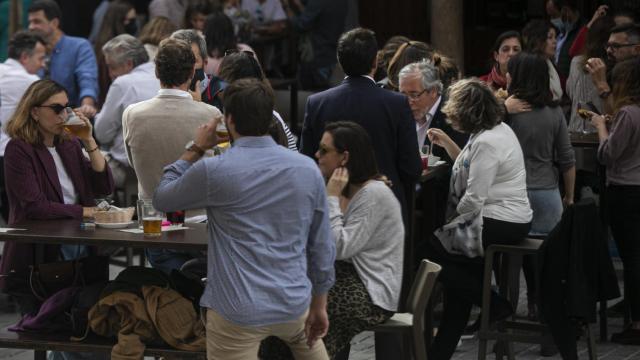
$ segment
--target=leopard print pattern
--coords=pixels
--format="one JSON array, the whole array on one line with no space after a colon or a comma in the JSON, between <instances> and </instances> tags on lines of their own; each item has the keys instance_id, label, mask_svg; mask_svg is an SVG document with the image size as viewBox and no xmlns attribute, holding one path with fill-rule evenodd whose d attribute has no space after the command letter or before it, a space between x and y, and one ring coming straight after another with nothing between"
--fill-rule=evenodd
<instances>
[{"instance_id":1,"label":"leopard print pattern","mask_svg":"<svg viewBox=\"0 0 640 360\"><path fill-rule=\"evenodd\" d=\"M350 263L342 261L335 261L335 276L336 280L328 295L328 313L330 325L327 335L323 338L328 354L331 359L350 344L351 339L359 333L386 321L394 314L375 305L374 305L363 283L359 277L354 266ZM293 359L292 355L286 344L276 337L271 337L262 342L259 354L261 359L270 360Z\"/></svg>"}]
</instances>

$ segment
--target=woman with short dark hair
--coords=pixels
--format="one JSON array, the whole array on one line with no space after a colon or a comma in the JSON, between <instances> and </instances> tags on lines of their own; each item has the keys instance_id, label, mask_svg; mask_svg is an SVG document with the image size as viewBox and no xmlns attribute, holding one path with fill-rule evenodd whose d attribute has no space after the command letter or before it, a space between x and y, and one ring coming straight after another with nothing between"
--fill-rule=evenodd
<instances>
[{"instance_id":1,"label":"woman with short dark hair","mask_svg":"<svg viewBox=\"0 0 640 360\"><path fill-rule=\"evenodd\" d=\"M613 334L611 341L622 344L640 345L640 244L638 240L640 236L640 187L640 61L636 58L620 62L613 68L612 75L614 112L611 118L591 113L591 122L597 129L600 142L598 153L598 161L606 166L607 197L609 222L623 265L625 300L631 312L631 323L620 333Z\"/></svg>"},{"instance_id":2,"label":"woman with short dark hair","mask_svg":"<svg viewBox=\"0 0 640 360\"><path fill-rule=\"evenodd\" d=\"M526 177L523 154L517 139L511 128L502 122L503 107L487 84L477 79L465 79L457 82L449 88L449 98L442 110L455 130L471 134L467 143L462 150L440 129L430 129L428 135L432 143L442 146L454 161L447 215L449 222L435 232L437 239L432 258L444 267L439 277L444 289L444 310L437 335L429 353L429 359L450 359L468 321L472 305L481 306L484 249L493 244L517 244L525 238L529 230L532 215L526 191ZM509 302L493 291L491 301L491 321L502 320L514 312Z\"/></svg>"}]
</instances>

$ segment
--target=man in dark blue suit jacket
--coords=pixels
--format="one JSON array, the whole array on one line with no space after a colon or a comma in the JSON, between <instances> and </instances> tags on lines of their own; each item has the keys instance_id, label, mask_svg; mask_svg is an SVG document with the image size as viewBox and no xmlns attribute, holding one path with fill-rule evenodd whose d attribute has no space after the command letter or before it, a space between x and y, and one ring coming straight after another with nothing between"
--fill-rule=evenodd
<instances>
[{"instance_id":1,"label":"man in dark blue suit jacket","mask_svg":"<svg viewBox=\"0 0 640 360\"><path fill-rule=\"evenodd\" d=\"M338 60L347 76L341 84L328 90L310 96L307 101L301 141L301 152L315 159L315 155L326 124L330 122L344 120L353 121L365 128L371 138L380 172L393 182L392 189L399 200L406 216L408 202L405 195L418 179L421 172L421 163L416 138L415 122L406 97L400 94L377 87L372 77L376 69L377 42L374 33L368 29L358 28L345 33L340 37L337 50Z\"/></svg>"}]
</instances>

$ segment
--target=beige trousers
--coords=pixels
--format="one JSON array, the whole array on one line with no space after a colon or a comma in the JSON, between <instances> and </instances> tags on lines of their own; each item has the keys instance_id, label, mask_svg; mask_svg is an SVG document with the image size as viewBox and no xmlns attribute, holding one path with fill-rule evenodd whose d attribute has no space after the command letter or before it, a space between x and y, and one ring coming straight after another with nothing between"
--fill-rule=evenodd
<instances>
[{"instance_id":1,"label":"beige trousers","mask_svg":"<svg viewBox=\"0 0 640 360\"><path fill-rule=\"evenodd\" d=\"M291 322L258 327L239 326L228 321L211 309L206 309L206 328L207 360L253 360L258 359L257 355L261 341L269 336L275 336L281 339L290 347L295 359L322 360L329 360L323 341L319 339L311 349L307 344L304 330L307 313Z\"/></svg>"}]
</instances>

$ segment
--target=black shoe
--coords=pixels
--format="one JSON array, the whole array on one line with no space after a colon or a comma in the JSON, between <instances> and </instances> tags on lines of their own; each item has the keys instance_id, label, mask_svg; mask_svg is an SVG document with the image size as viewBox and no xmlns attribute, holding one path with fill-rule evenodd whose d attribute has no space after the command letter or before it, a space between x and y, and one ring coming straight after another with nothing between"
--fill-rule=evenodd
<instances>
[{"instance_id":1,"label":"black shoe","mask_svg":"<svg viewBox=\"0 0 640 360\"><path fill-rule=\"evenodd\" d=\"M501 296L497 294L493 293L491 299L491 311L489 320L490 324L504 320L508 318L513 315L514 311L512 305L508 300Z\"/></svg>"},{"instance_id":2,"label":"black shoe","mask_svg":"<svg viewBox=\"0 0 640 360\"><path fill-rule=\"evenodd\" d=\"M489 323L490 325L508 318L514 313L513 308L511 304L508 300L501 296L495 293L492 293L490 307L491 307ZM480 314L476 320L472 325L466 327L463 334L468 335L473 334L479 330L481 325L482 314Z\"/></svg>"},{"instance_id":3,"label":"black shoe","mask_svg":"<svg viewBox=\"0 0 640 360\"><path fill-rule=\"evenodd\" d=\"M611 338L611 342L626 345L640 345L640 329L634 329L629 326L624 330L622 332L613 334Z\"/></svg>"}]
</instances>

